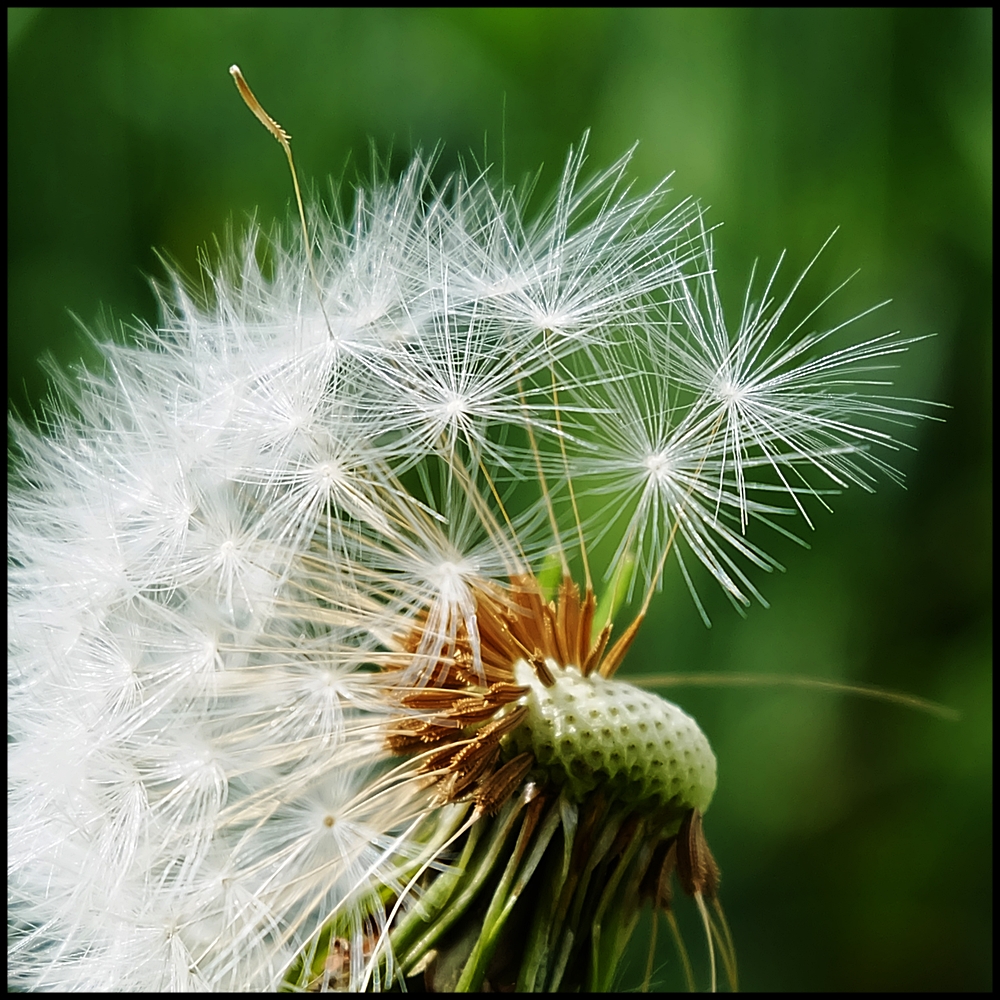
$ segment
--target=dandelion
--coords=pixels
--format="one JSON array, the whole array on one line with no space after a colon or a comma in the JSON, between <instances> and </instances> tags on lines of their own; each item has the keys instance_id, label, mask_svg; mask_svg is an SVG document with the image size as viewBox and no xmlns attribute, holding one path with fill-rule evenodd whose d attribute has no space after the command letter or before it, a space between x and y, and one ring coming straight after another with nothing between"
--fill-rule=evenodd
<instances>
[{"instance_id":1,"label":"dandelion","mask_svg":"<svg viewBox=\"0 0 1000 1000\"><path fill-rule=\"evenodd\" d=\"M258 230L212 276L211 296L198 303L180 281L162 295L163 319L131 345L105 344L105 370L66 381L38 431L14 425L19 455L9 501L9 863L11 984L30 989L173 990L388 989L420 977L429 989L612 989L622 951L647 903L673 927L673 882L696 901L713 959L735 981L734 951L718 900L719 875L701 826L716 785L716 761L705 735L683 710L617 675L671 556L698 601L692 568L700 562L739 608L761 597L749 574L776 565L751 535L851 484L868 490L896 444L888 431L917 414L883 394L890 362L909 342L893 335L822 353L831 334L783 328L792 294L775 304L776 273L730 325L716 293L711 237L695 202L673 201L665 185L637 195L625 181L629 157L586 180L584 143L569 156L553 201L532 220L518 191L463 172L435 187L429 162L418 157L398 182L358 192L352 217L316 219L304 253L271 242L265 276ZM640 606L630 622L614 621L627 596Z\"/></svg>"}]
</instances>

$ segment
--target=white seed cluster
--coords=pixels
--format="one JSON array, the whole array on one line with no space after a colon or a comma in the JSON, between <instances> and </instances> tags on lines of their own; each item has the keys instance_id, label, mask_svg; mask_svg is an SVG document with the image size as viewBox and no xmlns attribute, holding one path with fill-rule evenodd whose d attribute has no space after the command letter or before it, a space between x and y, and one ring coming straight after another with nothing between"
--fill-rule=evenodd
<instances>
[{"instance_id":1,"label":"white seed cluster","mask_svg":"<svg viewBox=\"0 0 1000 1000\"><path fill-rule=\"evenodd\" d=\"M578 669L547 662L556 683L546 688L529 664L521 660L514 668L517 683L531 687L524 700L530 712L513 737L519 751L530 750L549 775L578 798L600 787L622 800L655 807L668 805L705 811L716 787L716 758L696 721L671 702L624 682L606 679L596 674L584 677Z\"/></svg>"},{"instance_id":2,"label":"white seed cluster","mask_svg":"<svg viewBox=\"0 0 1000 1000\"><path fill-rule=\"evenodd\" d=\"M560 629L565 660L589 644L582 603L553 618L532 589L549 553L602 545L612 567L632 566L635 595L653 593L670 558L700 563L738 607L759 595L742 565L777 566L746 532L781 511L805 513L806 494L895 474L881 455L914 404L886 397L887 370L909 341L892 333L847 346L841 328L780 327L793 296L776 292L776 270L727 325L715 279L712 241L697 201L673 201L664 183L641 195L627 181L628 156L588 179L583 145L571 153L547 209L479 168L436 186L434 164L417 158L397 182L359 191L351 216L315 219L315 258L248 235L242 252L227 255L194 301L177 278L160 322L131 342L102 345L99 371L68 380L37 428L11 424L20 455L8 461L8 983L16 991L272 993L289 985L287 969L307 967L332 918L345 936L343 979L351 991L395 985L385 904L423 864L447 865L455 814L423 771L420 753L401 763L384 738L400 714L394 684L430 691L465 642L469 677L490 675L482 595L498 595L492 639L523 632L527 649L547 649ZM505 749L527 751L567 794L582 798L596 789L643 812L708 806L717 768L706 740L689 716L652 694L551 662L555 685L546 689L526 662L517 667L529 710ZM449 746L464 780L492 762L492 728L475 745ZM389 658L400 668L388 685L375 669Z\"/></svg>"}]
</instances>

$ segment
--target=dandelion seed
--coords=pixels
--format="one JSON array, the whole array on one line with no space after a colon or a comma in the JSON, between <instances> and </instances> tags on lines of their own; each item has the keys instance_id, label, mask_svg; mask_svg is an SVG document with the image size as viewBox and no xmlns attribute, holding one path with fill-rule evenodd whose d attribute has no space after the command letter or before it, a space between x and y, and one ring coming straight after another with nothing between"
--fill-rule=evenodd
<instances>
[{"instance_id":1,"label":"dandelion seed","mask_svg":"<svg viewBox=\"0 0 1000 1000\"><path fill-rule=\"evenodd\" d=\"M71 383L40 434L15 425L19 457L9 501L9 834L12 985L36 989L169 990L382 989L421 977L429 989L609 990L643 903L672 919L674 879L697 902L713 957L735 981L733 948L718 903L718 872L701 827L716 785L716 758L693 718L616 676L671 554L692 587L691 561L702 563L738 606L760 597L749 573L776 565L748 532L846 484L870 488L874 472L893 473L877 449L897 447L882 425L910 420L909 405L880 397L885 360L909 344L893 335L822 355L827 333L778 332L791 297L773 306L773 276L758 305L748 299L737 327L727 327L714 283L711 243L693 202L671 203L665 185L639 196L624 181L628 157L587 181L580 143L547 210L528 221L517 193L464 173L437 189L419 158L397 183L359 194L351 221L326 220L299 253L275 248L275 276L266 281L255 264L257 232L213 279L214 305L195 305L179 285L164 301L164 321L132 347L106 345L104 370ZM614 626L609 608L629 589L643 598L632 624ZM593 551L608 537L614 557L591 578Z\"/></svg>"}]
</instances>

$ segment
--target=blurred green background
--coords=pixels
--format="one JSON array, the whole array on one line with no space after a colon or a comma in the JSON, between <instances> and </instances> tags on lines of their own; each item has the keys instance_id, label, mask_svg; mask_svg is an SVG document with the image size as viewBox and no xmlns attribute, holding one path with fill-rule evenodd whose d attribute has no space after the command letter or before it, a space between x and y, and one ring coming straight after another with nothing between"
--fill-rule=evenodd
<instances>
[{"instance_id":1,"label":"blurred green background","mask_svg":"<svg viewBox=\"0 0 1000 1000\"><path fill-rule=\"evenodd\" d=\"M698 717L720 757L720 786L705 828L723 869L723 894L747 990L981 990L991 988L991 479L992 13L982 10L689 11L531 10L72 10L27 8L8 11L9 394L13 409L29 415L45 395L44 353L62 366L95 356L77 325L157 317L146 276L163 276L158 251L193 273L198 249L257 209L259 219L287 218L291 196L284 157L240 102L226 68L238 61L267 110L292 133L300 174L323 194L327 175L366 169L370 139L397 164L442 142L441 174L470 153L504 164L509 178L546 164L541 187L552 187L570 143L592 128L591 164L605 165L639 139L633 173L643 187L675 169L674 188L713 207L722 288L733 312L754 258L767 267L787 247L789 282L836 226L843 227L810 279L802 301L809 304L860 266L861 272L822 314L832 324L890 296L894 302L858 327L858 337L896 329L937 337L912 349L896 382L900 393L949 403L946 423L925 423L900 435L920 450L898 454L909 486L841 497L835 518L820 516L810 552L763 538L789 572L758 582L773 605L741 620L715 592L702 588L715 626L706 631L678 580L669 577L625 670L794 673L882 684L946 702L964 713L959 724L843 696L770 688L674 690L670 695ZM678 983L672 948L662 933L655 983Z\"/></svg>"}]
</instances>

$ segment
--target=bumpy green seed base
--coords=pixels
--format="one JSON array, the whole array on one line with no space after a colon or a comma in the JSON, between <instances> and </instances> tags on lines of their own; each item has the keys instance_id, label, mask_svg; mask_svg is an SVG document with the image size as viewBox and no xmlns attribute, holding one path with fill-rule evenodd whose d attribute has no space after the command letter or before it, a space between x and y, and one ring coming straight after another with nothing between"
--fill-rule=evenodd
<instances>
[{"instance_id":1,"label":"bumpy green seed base","mask_svg":"<svg viewBox=\"0 0 1000 1000\"><path fill-rule=\"evenodd\" d=\"M529 664L521 660L514 668L517 683L531 688L523 700L529 709L528 717L511 737L519 753L529 749L550 777L578 799L599 787L623 801L655 807L667 806L704 811L710 803L716 784L716 760L707 740L693 719L672 703L632 685L594 675L583 677L577 668L548 663L556 684L546 688Z\"/></svg>"}]
</instances>

